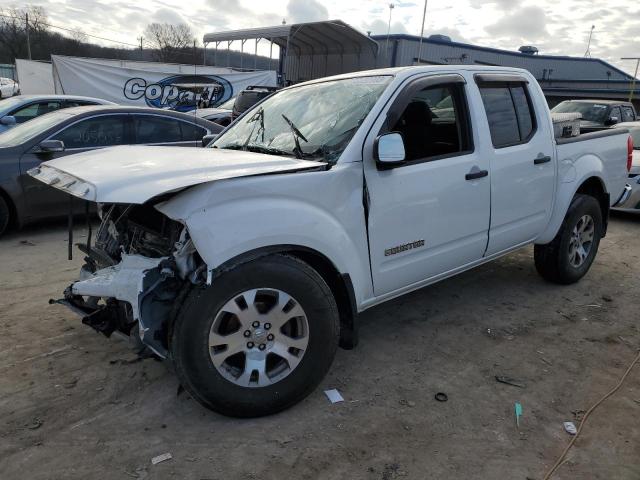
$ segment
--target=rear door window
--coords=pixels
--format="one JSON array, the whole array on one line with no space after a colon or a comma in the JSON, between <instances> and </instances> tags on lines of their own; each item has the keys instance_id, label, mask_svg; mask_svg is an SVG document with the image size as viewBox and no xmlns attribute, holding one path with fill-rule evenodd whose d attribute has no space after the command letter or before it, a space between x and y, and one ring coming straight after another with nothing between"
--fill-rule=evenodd
<instances>
[{"instance_id":1,"label":"rear door window","mask_svg":"<svg viewBox=\"0 0 640 480\"><path fill-rule=\"evenodd\" d=\"M165 117L150 115L134 115L133 119L136 138L135 144L152 144L177 143L182 141L181 121L176 119Z\"/></svg>"},{"instance_id":2,"label":"rear door window","mask_svg":"<svg viewBox=\"0 0 640 480\"><path fill-rule=\"evenodd\" d=\"M500 148L528 142L536 129L535 117L532 106L525 84L519 83L507 84L484 84L480 86L480 91L489 124L492 141L495 148Z\"/></svg>"},{"instance_id":3,"label":"rear door window","mask_svg":"<svg viewBox=\"0 0 640 480\"><path fill-rule=\"evenodd\" d=\"M622 121L624 122L635 121L635 117L634 112L632 108L627 106L623 106L622 109Z\"/></svg>"},{"instance_id":4,"label":"rear door window","mask_svg":"<svg viewBox=\"0 0 640 480\"><path fill-rule=\"evenodd\" d=\"M207 130L197 125L191 123L185 122L179 122L182 132L182 141L201 141L203 137L207 134Z\"/></svg>"},{"instance_id":5,"label":"rear door window","mask_svg":"<svg viewBox=\"0 0 640 480\"><path fill-rule=\"evenodd\" d=\"M77 149L96 148L109 146L122 145L126 144L126 134L128 115L103 115L82 120L68 127L51 138L51 139L63 141L66 149Z\"/></svg>"}]
</instances>

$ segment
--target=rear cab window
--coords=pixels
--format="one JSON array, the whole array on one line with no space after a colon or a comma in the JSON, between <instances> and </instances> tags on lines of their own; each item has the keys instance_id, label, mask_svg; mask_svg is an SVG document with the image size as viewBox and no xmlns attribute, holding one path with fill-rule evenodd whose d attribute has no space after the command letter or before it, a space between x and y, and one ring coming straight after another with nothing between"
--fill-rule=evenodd
<instances>
[{"instance_id":1,"label":"rear cab window","mask_svg":"<svg viewBox=\"0 0 640 480\"><path fill-rule=\"evenodd\" d=\"M492 141L494 148L502 148L527 143L534 135L537 127L535 113L526 81L513 80L503 81L486 81L481 78L476 78L488 121Z\"/></svg>"}]
</instances>

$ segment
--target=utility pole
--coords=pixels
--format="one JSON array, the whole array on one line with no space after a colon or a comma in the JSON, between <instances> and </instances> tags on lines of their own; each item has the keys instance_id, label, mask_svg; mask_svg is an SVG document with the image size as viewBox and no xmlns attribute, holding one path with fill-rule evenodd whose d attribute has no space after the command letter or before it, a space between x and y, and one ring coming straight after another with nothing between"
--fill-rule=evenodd
<instances>
[{"instance_id":1,"label":"utility pole","mask_svg":"<svg viewBox=\"0 0 640 480\"><path fill-rule=\"evenodd\" d=\"M141 37L138 37L138 39L140 43L140 51L144 50L143 49L143 36L139 36Z\"/></svg>"},{"instance_id":2,"label":"utility pole","mask_svg":"<svg viewBox=\"0 0 640 480\"><path fill-rule=\"evenodd\" d=\"M385 47L387 59L389 56L389 43L390 29L392 14L392 12L395 7L394 3L390 3L389 6L389 13L388 30L386 40L386 45Z\"/></svg>"},{"instance_id":3,"label":"utility pole","mask_svg":"<svg viewBox=\"0 0 640 480\"><path fill-rule=\"evenodd\" d=\"M592 38L593 33L595 28L595 25L592 25L591 28L589 35L587 48L585 53L584 56L586 58L590 58L591 56L590 50L590 46Z\"/></svg>"},{"instance_id":4,"label":"utility pole","mask_svg":"<svg viewBox=\"0 0 640 480\"><path fill-rule=\"evenodd\" d=\"M28 57L30 61L32 58L30 42L30 37L29 30L30 30L29 26L28 13L25 13L26 29L27 46L28 52Z\"/></svg>"},{"instance_id":5,"label":"utility pole","mask_svg":"<svg viewBox=\"0 0 640 480\"><path fill-rule=\"evenodd\" d=\"M640 57L623 57L625 58L621 58L621 60L635 60L636 62L635 73L634 73L632 81L631 81L629 97L628 101L631 102L633 98L636 82L639 69L640 65Z\"/></svg>"},{"instance_id":6,"label":"utility pole","mask_svg":"<svg viewBox=\"0 0 640 480\"><path fill-rule=\"evenodd\" d=\"M422 42L423 43L424 28L426 16L427 4L427 0L425 0L423 13L421 30L419 42L418 53L417 58L418 56L418 64L421 64Z\"/></svg>"}]
</instances>

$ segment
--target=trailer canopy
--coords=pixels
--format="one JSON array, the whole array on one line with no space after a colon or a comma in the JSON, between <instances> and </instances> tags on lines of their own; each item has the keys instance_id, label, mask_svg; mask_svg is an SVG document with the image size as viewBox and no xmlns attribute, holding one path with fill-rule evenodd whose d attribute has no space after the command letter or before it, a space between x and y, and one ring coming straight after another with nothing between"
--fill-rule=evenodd
<instances>
[{"instance_id":1,"label":"trailer canopy","mask_svg":"<svg viewBox=\"0 0 640 480\"><path fill-rule=\"evenodd\" d=\"M280 71L290 82L317 78L333 73L341 73L374 67L378 49L378 43L366 35L339 20L327 21L293 24L210 33L204 35L203 40L205 47L209 44L215 44L216 49L222 44L229 48L232 42L241 41L241 51L244 51L244 43L248 40L255 40L257 53L257 42L264 39L280 47Z\"/></svg>"}]
</instances>

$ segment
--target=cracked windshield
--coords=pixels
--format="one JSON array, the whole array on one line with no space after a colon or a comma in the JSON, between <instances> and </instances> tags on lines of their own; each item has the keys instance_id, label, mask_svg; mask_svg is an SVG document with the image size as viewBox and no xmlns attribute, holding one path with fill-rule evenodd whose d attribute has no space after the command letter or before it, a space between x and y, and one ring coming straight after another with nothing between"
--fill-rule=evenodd
<instances>
[{"instance_id":1,"label":"cracked windshield","mask_svg":"<svg viewBox=\"0 0 640 480\"><path fill-rule=\"evenodd\" d=\"M379 97L391 80L392 76L372 76L324 82L284 90L270 97L246 115L215 142L213 148L245 150L335 163Z\"/></svg>"}]
</instances>

